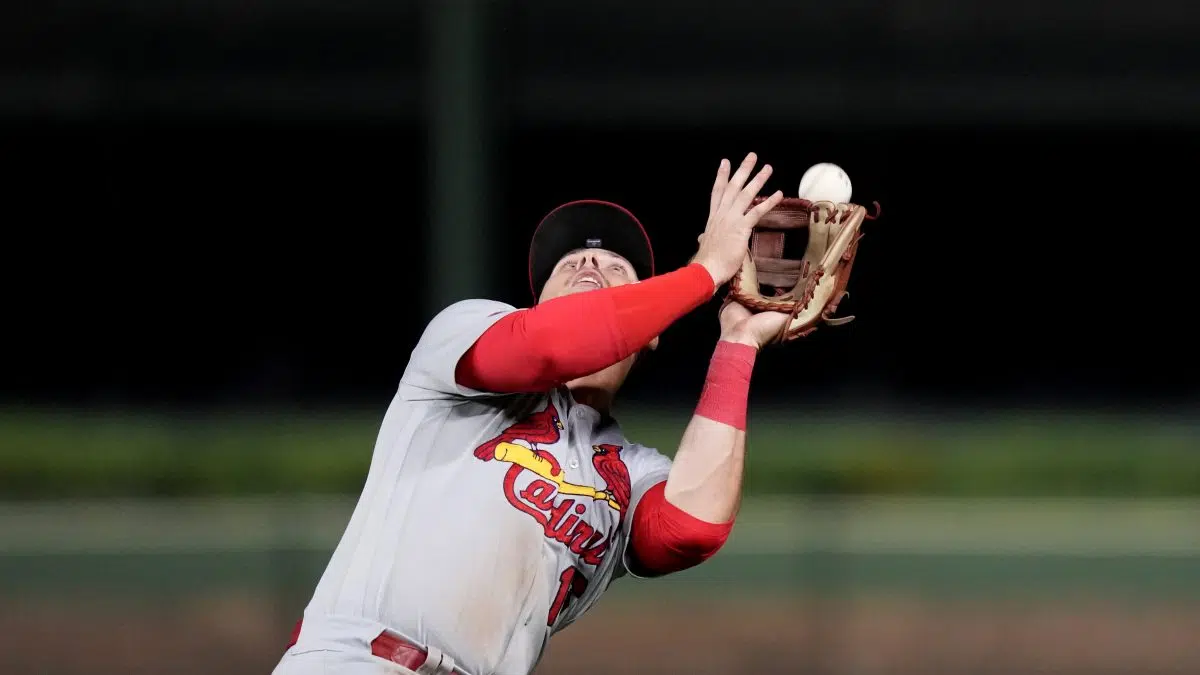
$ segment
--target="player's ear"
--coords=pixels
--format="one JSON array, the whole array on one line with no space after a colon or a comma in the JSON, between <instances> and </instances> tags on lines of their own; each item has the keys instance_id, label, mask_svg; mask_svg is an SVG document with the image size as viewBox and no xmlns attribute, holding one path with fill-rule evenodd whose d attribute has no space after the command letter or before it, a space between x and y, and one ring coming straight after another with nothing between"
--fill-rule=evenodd
<instances>
[{"instance_id":1,"label":"player's ear","mask_svg":"<svg viewBox=\"0 0 1200 675\"><path fill-rule=\"evenodd\" d=\"M646 348L651 351L653 351L657 349L659 345L660 338L656 335L649 343Z\"/></svg>"}]
</instances>

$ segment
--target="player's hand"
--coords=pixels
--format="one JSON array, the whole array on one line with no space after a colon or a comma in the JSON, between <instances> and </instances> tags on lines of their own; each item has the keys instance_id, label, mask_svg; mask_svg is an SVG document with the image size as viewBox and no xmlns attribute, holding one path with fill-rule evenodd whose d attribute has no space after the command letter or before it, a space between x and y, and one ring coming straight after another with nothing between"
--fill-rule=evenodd
<instances>
[{"instance_id":1,"label":"player's hand","mask_svg":"<svg viewBox=\"0 0 1200 675\"><path fill-rule=\"evenodd\" d=\"M719 318L721 330L721 340L748 345L759 350L778 336L788 322L788 315L780 312L767 312L755 313L735 302L727 302L720 311Z\"/></svg>"},{"instance_id":2,"label":"player's hand","mask_svg":"<svg viewBox=\"0 0 1200 675\"><path fill-rule=\"evenodd\" d=\"M748 252L749 240L753 229L763 215L775 207L783 197L782 192L777 191L752 209L749 204L757 196L772 172L772 166L766 165L748 182L757 160L755 153L749 153L731 177L729 160L722 159L711 194L709 215L705 230L699 237L699 250L692 260L704 266L713 278L717 287L730 280L740 269Z\"/></svg>"}]
</instances>

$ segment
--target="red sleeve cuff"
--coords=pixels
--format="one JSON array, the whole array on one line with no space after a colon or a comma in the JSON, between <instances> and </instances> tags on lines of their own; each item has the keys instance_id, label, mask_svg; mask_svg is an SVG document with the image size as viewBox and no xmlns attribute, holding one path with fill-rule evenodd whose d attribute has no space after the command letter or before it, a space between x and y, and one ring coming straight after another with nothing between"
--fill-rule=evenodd
<instances>
[{"instance_id":1,"label":"red sleeve cuff","mask_svg":"<svg viewBox=\"0 0 1200 675\"><path fill-rule=\"evenodd\" d=\"M710 523L696 518L665 500L665 480L650 488L642 498L635 510L630 543L636 574L658 576L680 571L697 565L711 557L724 545L733 527L733 521L725 523Z\"/></svg>"},{"instance_id":2,"label":"red sleeve cuff","mask_svg":"<svg viewBox=\"0 0 1200 675\"><path fill-rule=\"evenodd\" d=\"M758 351L748 345L733 343L722 340L718 342L712 358L699 402L694 414L734 427L742 431L746 430L748 396L752 372Z\"/></svg>"}]
</instances>

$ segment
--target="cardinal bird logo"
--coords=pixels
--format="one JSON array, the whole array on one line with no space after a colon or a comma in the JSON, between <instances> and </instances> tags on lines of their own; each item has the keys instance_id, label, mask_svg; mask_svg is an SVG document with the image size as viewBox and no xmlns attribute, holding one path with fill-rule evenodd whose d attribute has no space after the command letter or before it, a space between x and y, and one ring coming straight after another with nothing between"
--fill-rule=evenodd
<instances>
[{"instance_id":1,"label":"cardinal bird logo","mask_svg":"<svg viewBox=\"0 0 1200 675\"><path fill-rule=\"evenodd\" d=\"M531 472L553 485L556 493L560 495L580 496L604 502L622 514L628 509L631 491L631 483L628 469L620 455L623 446L612 444L593 445L592 463L598 474L604 479L606 488L601 490L591 486L568 482L557 458L549 452L539 448L538 444L551 445L557 442L564 427L557 408L549 402L544 410L534 413L507 428L495 437L477 447L474 452L475 457L485 462L495 460L512 464L514 469L523 469Z\"/></svg>"},{"instance_id":2,"label":"cardinal bird logo","mask_svg":"<svg viewBox=\"0 0 1200 675\"><path fill-rule=\"evenodd\" d=\"M609 495L610 500L616 502L623 517L628 510L631 496L631 480L628 468L620 455L623 446L612 444L601 444L592 446L593 451L592 462L597 473L604 479L606 486L605 492Z\"/></svg>"},{"instance_id":3,"label":"cardinal bird logo","mask_svg":"<svg viewBox=\"0 0 1200 675\"><path fill-rule=\"evenodd\" d=\"M479 460L488 461L496 458L497 448L503 443L511 443L515 440L524 440L536 448L536 444L552 445L557 442L564 427L554 403L548 403L544 410L531 414L523 420L510 426L494 438L475 449L474 454Z\"/></svg>"}]
</instances>

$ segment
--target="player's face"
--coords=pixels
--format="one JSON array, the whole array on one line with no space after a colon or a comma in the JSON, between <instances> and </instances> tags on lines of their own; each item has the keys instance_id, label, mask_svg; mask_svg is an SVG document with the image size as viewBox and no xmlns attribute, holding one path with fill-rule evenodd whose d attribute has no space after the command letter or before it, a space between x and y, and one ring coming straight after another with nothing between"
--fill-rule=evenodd
<instances>
[{"instance_id":1,"label":"player's face","mask_svg":"<svg viewBox=\"0 0 1200 675\"><path fill-rule=\"evenodd\" d=\"M574 293L628 284L638 280L631 264L624 257L603 249L580 249L567 254L560 259L542 290L540 300L542 301Z\"/></svg>"}]
</instances>

